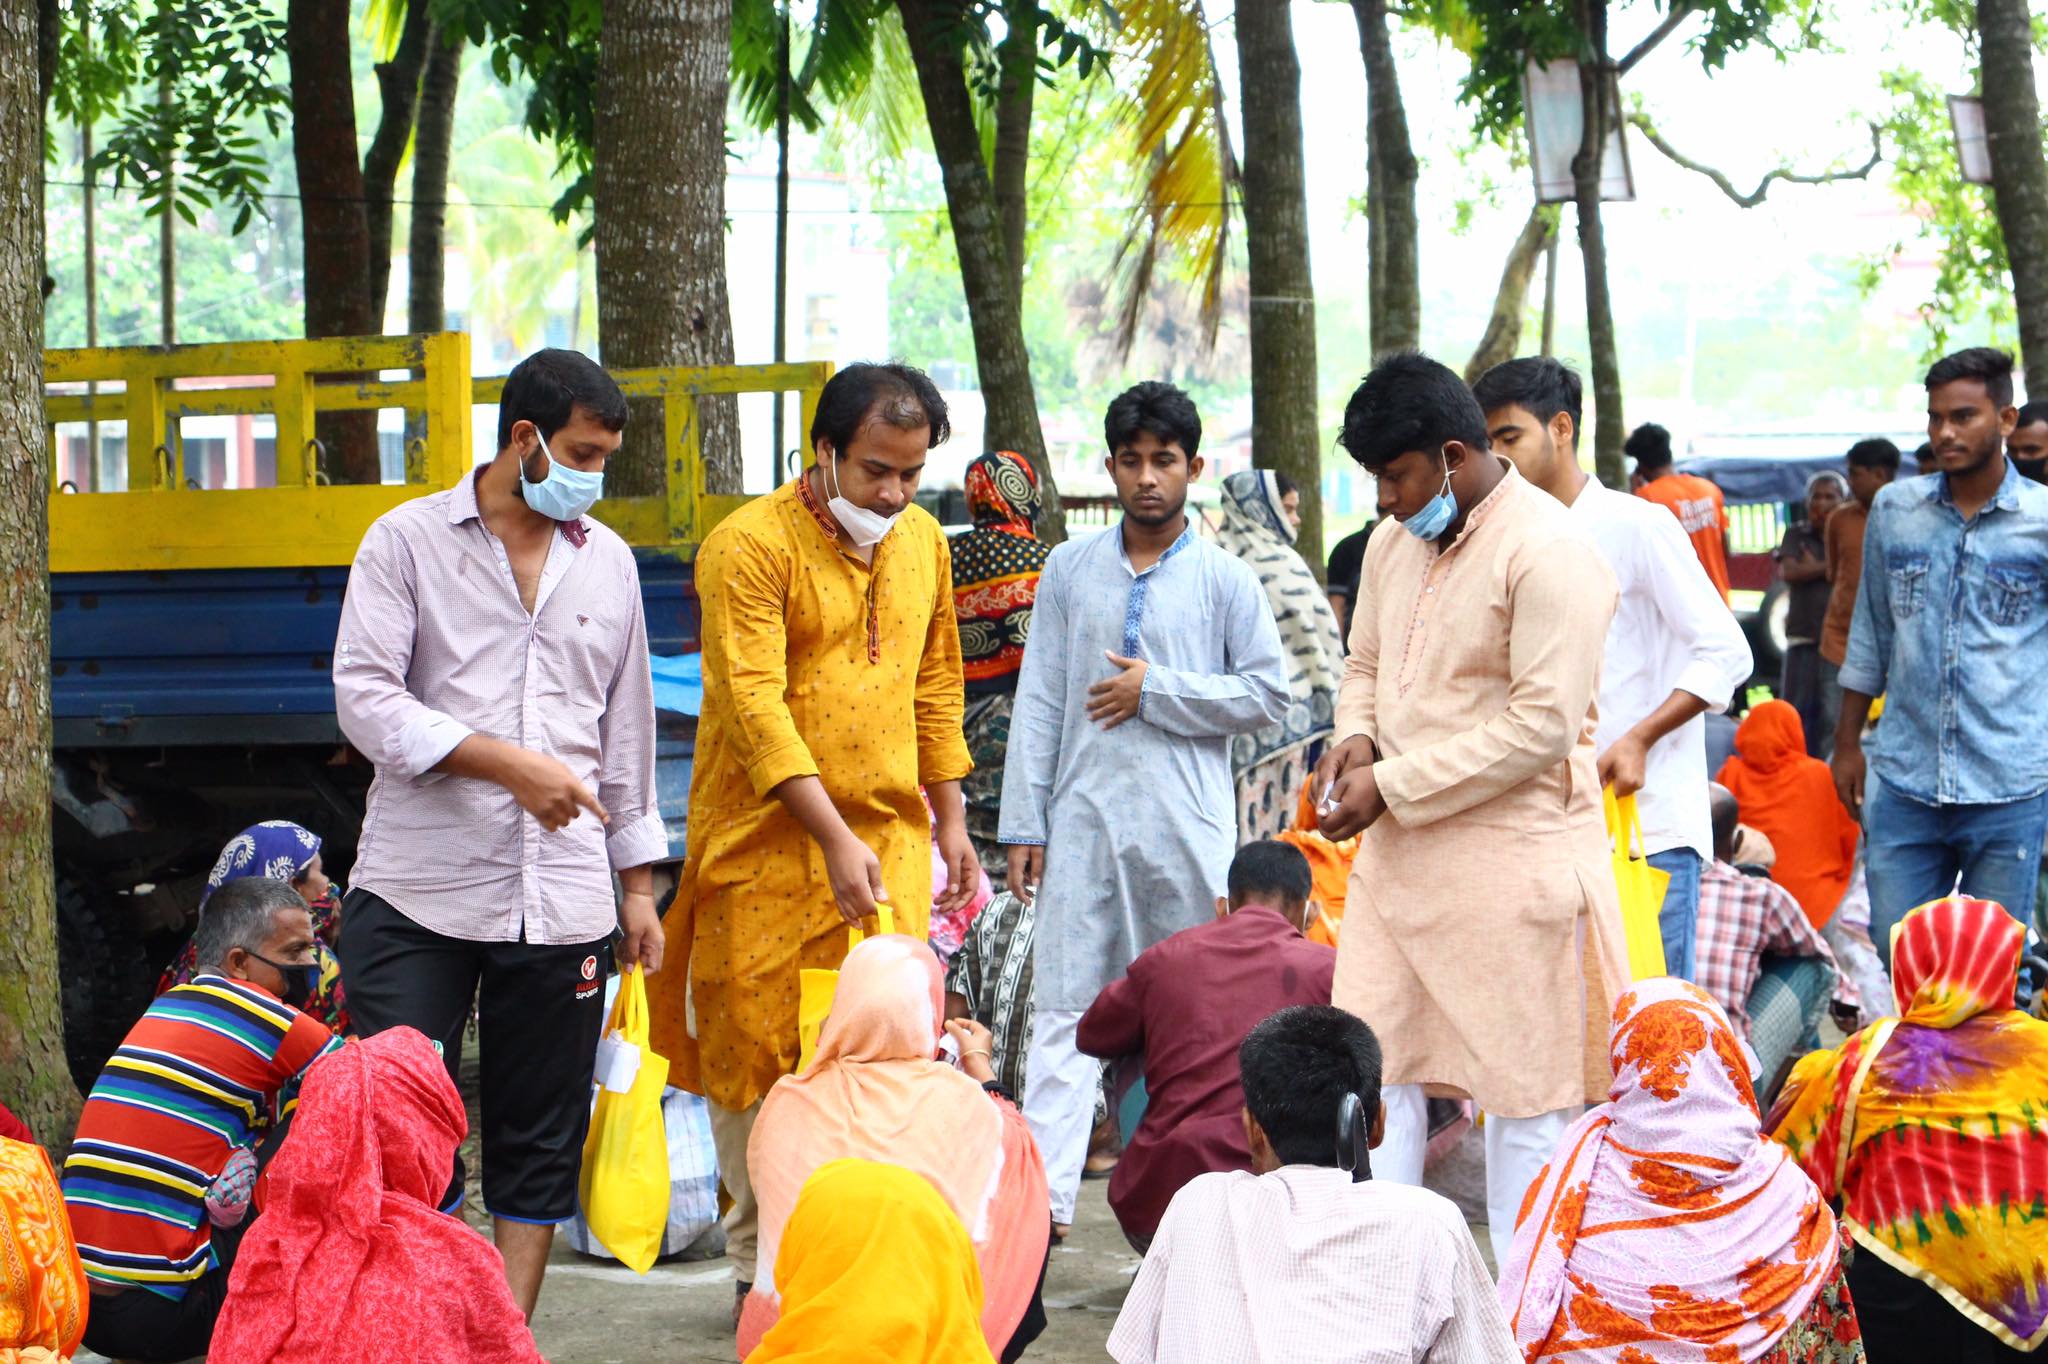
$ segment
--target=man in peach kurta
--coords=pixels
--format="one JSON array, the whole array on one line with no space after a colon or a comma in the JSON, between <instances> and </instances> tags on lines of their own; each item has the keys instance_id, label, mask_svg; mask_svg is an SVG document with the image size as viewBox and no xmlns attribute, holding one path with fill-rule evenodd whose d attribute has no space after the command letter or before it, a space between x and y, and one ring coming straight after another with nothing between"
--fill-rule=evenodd
<instances>
[{"instance_id":1,"label":"man in peach kurta","mask_svg":"<svg viewBox=\"0 0 2048 1364\"><path fill-rule=\"evenodd\" d=\"M705 697L694 757L686 864L664 927L671 969L649 979L653 1051L671 1060L670 1082L708 1097L722 1180L734 1202L727 1219L728 1249L743 1283L753 1278L756 1210L747 1171L747 1146L762 1097L798 1060L799 971L840 966L852 922L875 928L878 902L887 902L897 931L923 939L933 904L932 829L919 788L928 793L951 886L944 908L972 893L978 878L958 782L971 769L961 725L964 686L946 540L938 522L910 501L928 450L946 436L945 404L923 373L901 366L857 365L838 371L821 396L812 434L817 462L796 480L734 512L706 537L695 566L702 615Z\"/></svg>"},{"instance_id":2,"label":"man in peach kurta","mask_svg":"<svg viewBox=\"0 0 2048 1364\"><path fill-rule=\"evenodd\" d=\"M1594 693L1617 588L1600 555L1564 513L1489 449L1483 412L1461 381L1447 368L1412 352L1382 362L1349 401L1341 441L1377 481L1381 521L1367 548L1336 714L1336 744L1315 775L1328 837L1363 833L1348 894L1332 1001L1370 1022L1385 1048L1386 1141L1372 1153L1375 1178L1421 1183L1428 1095L1470 1096L1485 1113L1489 1219L1496 1248L1508 1245L1522 1197L1587 1099L1607 1095L1606 1016L1629 976L1596 776Z\"/></svg>"}]
</instances>

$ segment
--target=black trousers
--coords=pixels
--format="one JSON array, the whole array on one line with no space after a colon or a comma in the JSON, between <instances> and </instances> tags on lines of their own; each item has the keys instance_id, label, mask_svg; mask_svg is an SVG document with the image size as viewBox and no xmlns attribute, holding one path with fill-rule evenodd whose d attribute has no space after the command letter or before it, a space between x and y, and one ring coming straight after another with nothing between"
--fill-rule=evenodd
<instances>
[{"instance_id":1,"label":"black trousers","mask_svg":"<svg viewBox=\"0 0 2048 1364\"><path fill-rule=\"evenodd\" d=\"M351 1019L363 1036L405 1025L441 1042L449 1074L457 1078L471 1002L477 1000L480 1044L482 1173L485 1208L494 1216L520 1222L557 1223L576 1215L582 1147L588 1127L596 1045L604 1019L604 983L612 962L610 938L570 945L470 941L435 934L369 891L352 890L344 903L339 953ZM466 1170L458 1153L443 1206L453 1208L462 1198Z\"/></svg>"},{"instance_id":2,"label":"black trousers","mask_svg":"<svg viewBox=\"0 0 2048 1364\"><path fill-rule=\"evenodd\" d=\"M226 1296L229 1273L242 1236L254 1220L253 1208L250 1217L235 1228L212 1228L210 1239L219 1265L189 1285L183 1297L175 1300L139 1287L112 1294L92 1293L83 1344L92 1350L113 1360L180 1361L207 1354L216 1321Z\"/></svg>"},{"instance_id":3,"label":"black trousers","mask_svg":"<svg viewBox=\"0 0 2048 1364\"><path fill-rule=\"evenodd\" d=\"M2008 1345L1966 1317L1932 1287L1891 1267L1863 1246L1857 1247L1846 1275L1865 1344L1867 1364L2016 1364L2036 1358Z\"/></svg>"}]
</instances>

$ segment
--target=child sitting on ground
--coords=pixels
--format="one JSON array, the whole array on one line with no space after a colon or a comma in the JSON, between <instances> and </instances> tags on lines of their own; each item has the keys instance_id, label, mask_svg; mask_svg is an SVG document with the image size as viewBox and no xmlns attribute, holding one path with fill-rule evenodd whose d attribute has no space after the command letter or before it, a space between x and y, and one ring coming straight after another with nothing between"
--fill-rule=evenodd
<instances>
[{"instance_id":1,"label":"child sitting on ground","mask_svg":"<svg viewBox=\"0 0 2048 1364\"><path fill-rule=\"evenodd\" d=\"M1217 899L1215 920L1179 932L1139 954L1122 977L1107 986L1077 1024L1077 1044L1084 1053L1109 1060L1141 1061L1148 1096L1145 1113L1110 1179L1109 1203L1133 1248L1143 1253L1172 1197L1192 1178L1209 1171L1251 1169L1238 1078L1238 1047L1256 1023L1287 1005L1329 1003L1336 953L1305 938L1312 889L1310 865L1298 849L1276 841L1259 841L1239 849L1227 875L1228 900Z\"/></svg>"},{"instance_id":2,"label":"child sitting on ground","mask_svg":"<svg viewBox=\"0 0 2048 1364\"><path fill-rule=\"evenodd\" d=\"M1417 1364L1512 1364L1520 1359L1480 1254L1460 1213L1447 1199L1418 1187L1371 1182L1368 1149L1383 1137L1380 1046L1366 1023L1330 1005L1283 1009L1253 1029L1240 1048L1245 1129L1254 1171L1201 1174L1174 1197L1122 1309L1107 1349L1120 1364L1170 1360L1178 1364L1316 1364L1321 1361L1413 1361Z\"/></svg>"}]
</instances>

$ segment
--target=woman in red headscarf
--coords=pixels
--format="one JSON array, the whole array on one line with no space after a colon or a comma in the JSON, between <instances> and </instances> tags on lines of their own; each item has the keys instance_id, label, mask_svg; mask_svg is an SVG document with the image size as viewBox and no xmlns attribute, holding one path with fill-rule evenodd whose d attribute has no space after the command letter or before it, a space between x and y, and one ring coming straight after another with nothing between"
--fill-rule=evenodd
<instances>
[{"instance_id":1,"label":"woman in red headscarf","mask_svg":"<svg viewBox=\"0 0 2048 1364\"><path fill-rule=\"evenodd\" d=\"M980 455L967 466L964 489L973 529L950 538L949 550L967 699L963 725L974 770L962 783L969 830L986 869L995 877L1008 874L996 833L1011 710L1040 575L1052 548L1036 536L1041 493L1036 473L1021 455L1003 450Z\"/></svg>"},{"instance_id":2,"label":"woman in red headscarf","mask_svg":"<svg viewBox=\"0 0 2048 1364\"><path fill-rule=\"evenodd\" d=\"M390 1361L490 1360L495 1364L545 1364L505 1281L503 1261L491 1243L436 1206L467 1125L463 1102L432 1043L414 1029L400 1027L350 1044L318 1063L307 1074L291 1129L258 1188L263 1210L240 1245L208 1354L235 1364L386 1364Z\"/></svg>"}]
</instances>

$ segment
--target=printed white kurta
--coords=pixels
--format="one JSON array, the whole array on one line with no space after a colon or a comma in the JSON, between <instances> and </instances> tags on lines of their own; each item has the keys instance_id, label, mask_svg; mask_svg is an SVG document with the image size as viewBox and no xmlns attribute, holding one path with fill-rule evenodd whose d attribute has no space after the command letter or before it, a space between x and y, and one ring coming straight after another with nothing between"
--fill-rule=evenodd
<instances>
[{"instance_id":1,"label":"printed white kurta","mask_svg":"<svg viewBox=\"0 0 2048 1364\"><path fill-rule=\"evenodd\" d=\"M1212 916L1236 846L1230 738L1277 722L1288 705L1287 669L1271 609L1254 573L1238 559L1189 531L1144 572L1133 572L1118 527L1056 547L1043 568L1019 681L1006 758L999 835L1004 845L1043 844L1047 854L1035 912L1034 1009L1081 1010L1145 948ZM1117 673L1105 652L1147 661L1139 714L1111 730L1087 717L1088 687Z\"/></svg>"},{"instance_id":2,"label":"printed white kurta","mask_svg":"<svg viewBox=\"0 0 2048 1364\"><path fill-rule=\"evenodd\" d=\"M1469 1096L1491 1114L1527 1118L1608 1094L1608 1012L1629 976L1596 774L1594 696L1616 592L1612 574L1564 508L1509 470L1443 553L1387 518L1368 542L1337 715L1336 740L1364 734L1378 745L1376 776L1389 810L1363 835L1350 883L1333 998L1373 1026L1384 1048L1386 1084L1425 1084L1432 1093Z\"/></svg>"}]
</instances>

